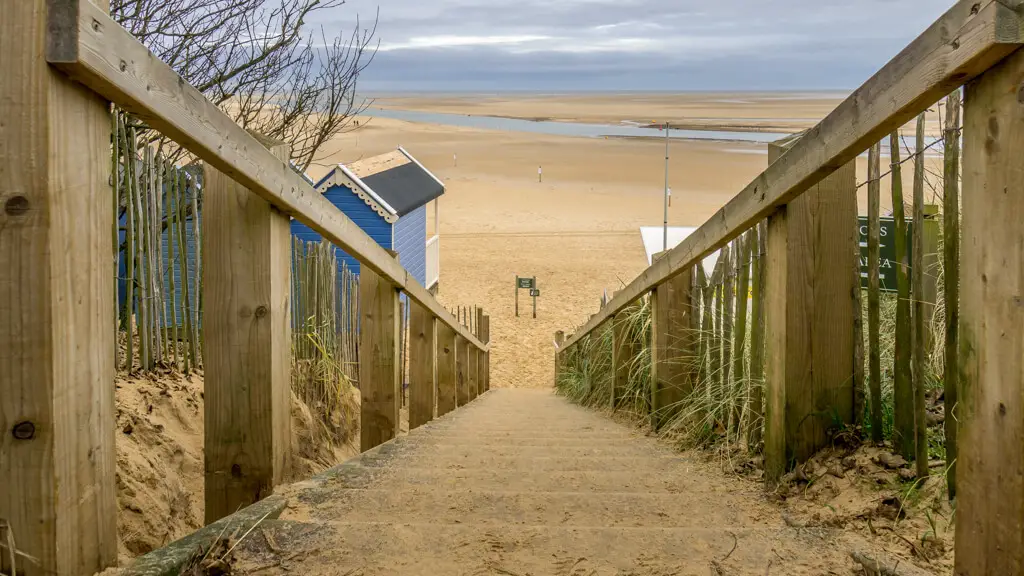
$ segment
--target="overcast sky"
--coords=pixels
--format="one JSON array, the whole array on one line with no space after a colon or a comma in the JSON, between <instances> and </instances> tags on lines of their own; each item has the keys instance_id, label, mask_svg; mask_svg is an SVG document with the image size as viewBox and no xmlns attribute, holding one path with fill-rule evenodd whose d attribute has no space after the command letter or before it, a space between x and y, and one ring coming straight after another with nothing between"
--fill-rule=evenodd
<instances>
[{"instance_id":1,"label":"overcast sky","mask_svg":"<svg viewBox=\"0 0 1024 576\"><path fill-rule=\"evenodd\" d=\"M333 9L319 21L328 31L351 29L356 14L371 21L379 7L379 53L360 84L363 91L429 91L716 90L850 89L859 85L951 6L954 0L349 0L347 5Z\"/></svg>"}]
</instances>

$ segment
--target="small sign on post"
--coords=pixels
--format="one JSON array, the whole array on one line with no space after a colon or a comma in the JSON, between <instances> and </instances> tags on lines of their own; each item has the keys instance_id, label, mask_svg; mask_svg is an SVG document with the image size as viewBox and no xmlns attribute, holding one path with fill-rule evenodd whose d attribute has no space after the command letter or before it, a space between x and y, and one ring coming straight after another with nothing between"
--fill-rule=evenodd
<instances>
[{"instance_id":1,"label":"small sign on post","mask_svg":"<svg viewBox=\"0 0 1024 576\"><path fill-rule=\"evenodd\" d=\"M893 218L880 218L879 288L881 292L893 292L897 291L896 280L896 271L899 260L895 247L896 226ZM868 288L868 237L867 233L868 223L867 217L859 217L859 242L860 248L861 286L864 290ZM907 221L907 258L909 263L911 256L911 250L912 222Z\"/></svg>"},{"instance_id":2,"label":"small sign on post","mask_svg":"<svg viewBox=\"0 0 1024 576\"><path fill-rule=\"evenodd\" d=\"M536 298L540 295L540 291L536 287L536 277L521 277L517 275L515 279L515 316L519 317L519 303L518 294L521 289L530 290L530 296L533 297L533 317L536 318Z\"/></svg>"}]
</instances>

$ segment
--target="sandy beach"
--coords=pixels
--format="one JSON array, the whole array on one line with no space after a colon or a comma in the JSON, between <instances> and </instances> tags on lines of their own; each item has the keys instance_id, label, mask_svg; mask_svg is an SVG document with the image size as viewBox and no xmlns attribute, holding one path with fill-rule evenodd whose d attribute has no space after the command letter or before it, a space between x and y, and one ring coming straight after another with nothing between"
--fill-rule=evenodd
<instances>
[{"instance_id":1,"label":"sandy beach","mask_svg":"<svg viewBox=\"0 0 1024 576\"><path fill-rule=\"evenodd\" d=\"M601 293L617 291L647 266L639 226L661 226L664 179L664 145L657 141L569 137L484 130L374 118L357 130L333 140L324 161L309 171L316 178L337 162L352 162L403 146L446 183L447 191L440 201L441 271L439 300L447 306L482 306L491 315L493 386L546 387L552 384L553 333L581 324L598 309ZM829 103L811 99L791 99L775 108L740 103L750 101L751 95L720 95L721 108L711 108L705 95L676 103L662 96L647 105L636 97L598 96L566 102L555 97L527 97L516 99L475 99L467 97L406 98L401 105L432 111L521 112L523 116L601 121L616 117L655 117L666 109L700 105L708 117L729 118L743 108L748 116L793 116L795 123L814 123L828 112ZM677 141L671 144L670 179L674 199L669 215L669 224L698 226L768 166L767 146L737 142ZM536 276L542 293L537 303L537 319L531 318L528 294L521 293L521 316L514 317L514 276ZM890 205L887 182L883 182L883 211ZM865 180L866 160L859 160L859 181ZM860 205L865 210L867 189L861 188ZM909 187L912 166L908 163L904 173ZM543 182L538 182L537 167L543 165Z\"/></svg>"}]
</instances>

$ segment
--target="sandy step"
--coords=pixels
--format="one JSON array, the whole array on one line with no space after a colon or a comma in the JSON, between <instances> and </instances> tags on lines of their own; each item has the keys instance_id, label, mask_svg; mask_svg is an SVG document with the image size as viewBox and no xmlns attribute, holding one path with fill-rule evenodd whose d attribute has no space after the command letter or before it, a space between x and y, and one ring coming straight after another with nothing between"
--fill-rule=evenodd
<instances>
[{"instance_id":1,"label":"sandy step","mask_svg":"<svg viewBox=\"0 0 1024 576\"><path fill-rule=\"evenodd\" d=\"M405 438L410 442L417 442L423 445L476 446L546 446L554 448L561 447L592 447L599 446L636 447L638 438L629 436L606 436L599 438L551 437L539 435L521 436L512 435L500 437L473 435L435 434L411 434Z\"/></svg>"},{"instance_id":2,"label":"sandy step","mask_svg":"<svg viewBox=\"0 0 1024 576\"><path fill-rule=\"evenodd\" d=\"M525 470L509 474L507 470L483 469L450 469L404 467L391 470L379 469L379 481L399 489L406 487L427 487L442 490L463 490L560 491L664 493L678 493L689 488L695 482L694 478L683 471L677 474L638 474L634 471L547 471ZM362 487L371 486L372 482L366 482Z\"/></svg>"},{"instance_id":3,"label":"sandy step","mask_svg":"<svg viewBox=\"0 0 1024 576\"><path fill-rule=\"evenodd\" d=\"M741 528L752 523L748 517L735 511L732 500L724 493L712 494L709 490L676 494L557 492L530 492L466 490L442 490L434 487L395 489L384 482L378 489L338 489L328 498L317 502L307 515L318 521L417 523L504 525L600 526L619 527L706 527L707 517L717 518L720 527Z\"/></svg>"},{"instance_id":4,"label":"sandy step","mask_svg":"<svg viewBox=\"0 0 1024 576\"><path fill-rule=\"evenodd\" d=\"M571 446L561 439L550 443L541 439L537 439L528 444L515 444L489 441L482 443L461 442L457 443L438 442L430 438L414 439L408 438L401 443L401 452L424 458L457 457L475 459L495 456L500 457L544 457L556 454L563 458L588 457L623 457L627 456L640 457L655 457L670 456L670 453L655 446L629 442L587 444L581 441Z\"/></svg>"},{"instance_id":5,"label":"sandy step","mask_svg":"<svg viewBox=\"0 0 1024 576\"><path fill-rule=\"evenodd\" d=\"M650 576L718 574L763 576L769 566L771 574L786 574L799 567L810 573L828 574L828 569L845 565L834 556L831 563L817 550L809 551L790 528L735 529L710 527L698 528L636 528L462 525L354 523L269 521L240 547L241 569L262 568L260 574L345 575L488 575L492 574L577 576L582 575L609 576L625 574ZM285 549L288 553L275 553L273 549ZM712 561L720 567L720 572L714 571ZM274 545L267 543L268 534Z\"/></svg>"}]
</instances>

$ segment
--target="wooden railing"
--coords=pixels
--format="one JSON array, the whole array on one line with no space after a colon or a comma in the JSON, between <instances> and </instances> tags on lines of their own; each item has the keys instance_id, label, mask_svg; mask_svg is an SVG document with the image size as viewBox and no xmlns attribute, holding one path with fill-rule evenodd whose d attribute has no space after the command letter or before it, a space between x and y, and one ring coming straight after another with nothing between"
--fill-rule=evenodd
<instances>
[{"instance_id":1,"label":"wooden railing","mask_svg":"<svg viewBox=\"0 0 1024 576\"><path fill-rule=\"evenodd\" d=\"M475 333L457 321L383 249L289 166L287 146L257 141L110 18L103 0L27 0L5 3L0 13L0 196L0 406L0 571L22 574L91 574L115 563L117 558L114 407L114 289L111 268L113 212L110 205L110 101L131 113L205 162L204 295L206 521L211 522L264 497L280 482L290 459L290 218L298 219L362 263L359 287L361 307L360 330L361 447L364 451L396 437L399 427L398 294L410 298L410 424L415 427L468 402L489 387L487 321Z\"/></svg>"},{"instance_id":2,"label":"wooden railing","mask_svg":"<svg viewBox=\"0 0 1024 576\"><path fill-rule=\"evenodd\" d=\"M960 397L954 409L959 429L957 477L957 574L1016 574L1024 563L1017 527L1024 525L1024 491L1022 487L1024 412L1024 210L1024 59L1024 3L1020 0L966 0L958 3L813 128L794 141L770 149L770 166L681 244L661 256L559 345L556 335L556 376L606 329L612 329L610 395L614 402L626 375L621 361L631 355L618 316L644 297L650 301L650 399L646 402L656 428L660 411L693 392L699 376L677 357L698 357L692 331L700 323L696 287L706 288L700 263L708 255L746 234L747 251L760 223L765 222L764 283L764 438L765 478L773 482L828 441L822 430L807 432L808 423L823 413L854 426L857 403L855 348L853 309L860 306L858 285L854 285L857 247L853 230L856 207L855 158L956 89L966 86L963 138L963 207L960 291L959 370L946 378L959 378ZM816 389L821 371L834 380L827 389ZM813 291L814 308L802 297ZM728 348L729 331L720 337Z\"/></svg>"}]
</instances>

